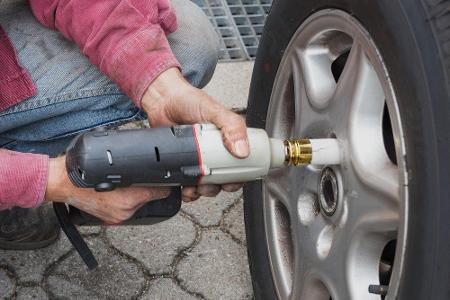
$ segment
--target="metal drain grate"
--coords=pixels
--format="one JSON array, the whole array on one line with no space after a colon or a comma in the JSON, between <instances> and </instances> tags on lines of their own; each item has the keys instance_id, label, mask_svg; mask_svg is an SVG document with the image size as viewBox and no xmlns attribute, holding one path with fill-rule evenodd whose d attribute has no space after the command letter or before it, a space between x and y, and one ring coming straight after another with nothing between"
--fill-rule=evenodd
<instances>
[{"instance_id":1,"label":"metal drain grate","mask_svg":"<svg viewBox=\"0 0 450 300\"><path fill-rule=\"evenodd\" d=\"M272 0L191 0L201 8L209 18L216 30L220 38L221 47L220 60L224 61L231 60L246 60L255 58L258 45L266 17L270 9Z\"/></svg>"},{"instance_id":2,"label":"metal drain grate","mask_svg":"<svg viewBox=\"0 0 450 300\"><path fill-rule=\"evenodd\" d=\"M267 15L270 9L271 4L271 0L226 0L237 30L240 36L242 43L245 48L248 59L253 59L255 58L258 45L265 21Z\"/></svg>"}]
</instances>

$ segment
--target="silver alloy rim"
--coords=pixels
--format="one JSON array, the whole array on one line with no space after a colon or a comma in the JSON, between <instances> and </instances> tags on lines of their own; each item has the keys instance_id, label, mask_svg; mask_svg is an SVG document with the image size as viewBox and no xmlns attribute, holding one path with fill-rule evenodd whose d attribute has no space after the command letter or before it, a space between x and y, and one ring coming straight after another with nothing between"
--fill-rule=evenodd
<instances>
[{"instance_id":1,"label":"silver alloy rim","mask_svg":"<svg viewBox=\"0 0 450 300\"><path fill-rule=\"evenodd\" d=\"M380 284L380 271L384 266L380 261L384 249L390 240L397 240L394 264L389 266L390 281L387 299L394 298L397 293L402 267L407 234L407 171L405 159L405 145L396 98L387 70L382 58L369 34L357 20L345 12L333 9L319 11L308 18L295 33L285 52L275 80L268 112L266 129L271 136L281 138L314 138L337 137L343 147L343 163L339 166L331 166L333 180L328 188L333 188L328 196L333 200L329 213L324 213L323 204L320 200L322 167L288 168L271 172L263 182L264 214L270 263L276 290L280 299L335 300L360 299L380 299L379 295L369 294L368 286ZM388 142L383 134L383 113L386 105L390 116L395 152L394 159L389 157L385 146ZM332 73L333 63L345 53L349 56L337 81Z\"/></svg>"}]
</instances>

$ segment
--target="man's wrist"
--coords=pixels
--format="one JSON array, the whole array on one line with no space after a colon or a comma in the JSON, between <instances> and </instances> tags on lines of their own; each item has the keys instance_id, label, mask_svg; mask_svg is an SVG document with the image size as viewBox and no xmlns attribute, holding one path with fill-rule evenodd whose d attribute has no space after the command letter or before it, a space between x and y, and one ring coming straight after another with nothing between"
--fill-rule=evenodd
<instances>
[{"instance_id":1,"label":"man's wrist","mask_svg":"<svg viewBox=\"0 0 450 300\"><path fill-rule=\"evenodd\" d=\"M184 78L179 69L174 67L168 69L159 75L149 86L142 97L141 104L142 109L147 113L151 122L158 125L171 125L172 121L170 117L170 108L171 102L179 97L179 95L188 95L188 90L193 88Z\"/></svg>"},{"instance_id":2,"label":"man's wrist","mask_svg":"<svg viewBox=\"0 0 450 300\"><path fill-rule=\"evenodd\" d=\"M166 70L153 80L144 93L142 98L141 105L145 110L144 106L149 104L166 99L171 93L176 93L178 89L182 88L185 86L189 85L186 81L178 68L173 67Z\"/></svg>"},{"instance_id":3,"label":"man's wrist","mask_svg":"<svg viewBox=\"0 0 450 300\"><path fill-rule=\"evenodd\" d=\"M46 191L44 200L54 202L65 202L70 195L70 190L73 186L68 177L67 172L65 166L65 157L58 157L56 158L51 158L49 161L48 178Z\"/></svg>"}]
</instances>

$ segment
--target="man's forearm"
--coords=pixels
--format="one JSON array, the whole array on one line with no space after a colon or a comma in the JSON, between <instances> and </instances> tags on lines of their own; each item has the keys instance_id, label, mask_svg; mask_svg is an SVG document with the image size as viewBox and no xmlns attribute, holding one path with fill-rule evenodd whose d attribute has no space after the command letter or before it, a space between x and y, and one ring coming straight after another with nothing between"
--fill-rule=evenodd
<instances>
[{"instance_id":1,"label":"man's forearm","mask_svg":"<svg viewBox=\"0 0 450 300\"><path fill-rule=\"evenodd\" d=\"M48 165L49 157L45 155L22 153L5 150L0 150L0 210L7 209L16 206L27 208L39 206L43 201L47 184L48 172Z\"/></svg>"},{"instance_id":2,"label":"man's forearm","mask_svg":"<svg viewBox=\"0 0 450 300\"><path fill-rule=\"evenodd\" d=\"M176 29L176 17L169 0L154 0L144 1L100 0L96 1L86 0L50 0L46 1L32 0L30 2L35 16L43 25L58 30L67 38L74 41L86 56L104 73L117 83L123 91L138 105L148 85L161 73L171 67L179 67L179 63L171 51L165 34L172 32Z\"/></svg>"}]
</instances>

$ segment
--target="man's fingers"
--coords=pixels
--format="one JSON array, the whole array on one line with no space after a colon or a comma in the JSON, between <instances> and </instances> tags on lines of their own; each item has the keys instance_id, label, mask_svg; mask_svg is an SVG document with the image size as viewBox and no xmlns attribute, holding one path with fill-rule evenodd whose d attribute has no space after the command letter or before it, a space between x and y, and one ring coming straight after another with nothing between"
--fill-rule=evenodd
<instances>
[{"instance_id":1,"label":"man's fingers","mask_svg":"<svg viewBox=\"0 0 450 300\"><path fill-rule=\"evenodd\" d=\"M182 195L183 199L196 199L200 196L197 191L197 187L193 186L189 186L187 187L183 187L182 191Z\"/></svg>"},{"instance_id":2,"label":"man's fingers","mask_svg":"<svg viewBox=\"0 0 450 300\"><path fill-rule=\"evenodd\" d=\"M188 203L188 202L192 202L198 200L200 197L200 195L197 195L193 197L186 196L182 196L182 201Z\"/></svg>"},{"instance_id":3,"label":"man's fingers","mask_svg":"<svg viewBox=\"0 0 450 300\"><path fill-rule=\"evenodd\" d=\"M211 120L217 127L221 129L223 142L226 148L235 156L239 158L244 158L248 156L250 151L249 146L245 121L242 117L226 109L224 109L219 112L215 114Z\"/></svg>"},{"instance_id":4,"label":"man's fingers","mask_svg":"<svg viewBox=\"0 0 450 300\"><path fill-rule=\"evenodd\" d=\"M201 195L202 196L209 197L213 197L217 195L221 190L221 186L217 185L201 185L197 187L197 193Z\"/></svg>"},{"instance_id":5,"label":"man's fingers","mask_svg":"<svg viewBox=\"0 0 450 300\"><path fill-rule=\"evenodd\" d=\"M219 185L202 185L194 187L192 186L187 187L183 187L182 194L182 200L185 202L192 202L198 199L202 196L207 197L214 197L218 195L222 189L226 192L235 192L242 188L243 185L239 183L235 183L231 184L226 184L221 186Z\"/></svg>"},{"instance_id":6,"label":"man's fingers","mask_svg":"<svg viewBox=\"0 0 450 300\"><path fill-rule=\"evenodd\" d=\"M187 203L192 202L198 200L199 197L192 198L188 197L184 197L183 195L182 200L183 202Z\"/></svg>"},{"instance_id":7,"label":"man's fingers","mask_svg":"<svg viewBox=\"0 0 450 300\"><path fill-rule=\"evenodd\" d=\"M149 201L154 200L162 199L168 197L172 190L168 187L157 187L153 188L145 187L133 187L131 188L126 188L126 194L132 193L134 197L130 197L124 194L123 196L128 198L128 202L129 201L133 202L134 208L136 209L140 207ZM132 205L130 204L123 203L128 207ZM110 192L114 194L114 191ZM122 201L126 203L126 200Z\"/></svg>"},{"instance_id":8,"label":"man's fingers","mask_svg":"<svg viewBox=\"0 0 450 300\"><path fill-rule=\"evenodd\" d=\"M182 194L182 198L184 202L191 202L196 200L202 196L209 197L213 197L217 195L221 190L221 186L217 185L199 185L201 186L191 187L183 187Z\"/></svg>"},{"instance_id":9,"label":"man's fingers","mask_svg":"<svg viewBox=\"0 0 450 300\"><path fill-rule=\"evenodd\" d=\"M171 194L171 189L168 187L159 187L157 188L149 188L151 189L150 194L150 199L148 200L154 200L166 198Z\"/></svg>"},{"instance_id":10,"label":"man's fingers","mask_svg":"<svg viewBox=\"0 0 450 300\"><path fill-rule=\"evenodd\" d=\"M226 184L222 185L222 189L227 192L235 192L242 188L243 184L238 183L234 183L232 184Z\"/></svg>"},{"instance_id":11,"label":"man's fingers","mask_svg":"<svg viewBox=\"0 0 450 300\"><path fill-rule=\"evenodd\" d=\"M221 104L217 102L212 98L205 94L207 97L205 103L199 106L200 113L202 121L210 122L217 126L221 130L223 143L229 152L238 158L246 158L250 153L246 125L244 118L233 112Z\"/></svg>"}]
</instances>

